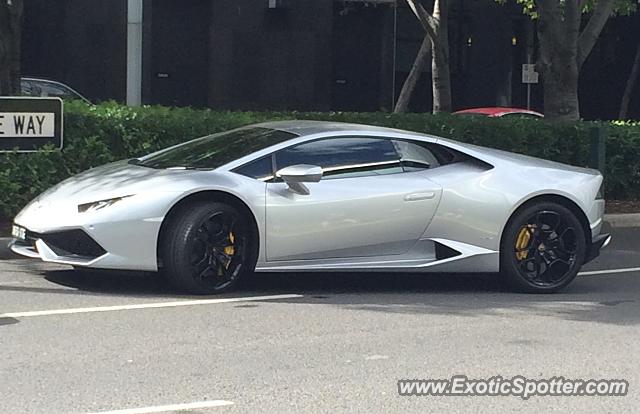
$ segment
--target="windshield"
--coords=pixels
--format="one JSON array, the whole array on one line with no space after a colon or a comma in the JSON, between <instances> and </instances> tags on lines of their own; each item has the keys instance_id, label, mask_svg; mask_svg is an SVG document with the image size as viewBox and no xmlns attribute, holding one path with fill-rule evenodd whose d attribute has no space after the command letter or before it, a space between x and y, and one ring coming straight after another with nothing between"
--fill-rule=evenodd
<instances>
[{"instance_id":1,"label":"windshield","mask_svg":"<svg viewBox=\"0 0 640 414\"><path fill-rule=\"evenodd\" d=\"M241 128L196 139L185 143L139 161L135 160L135 164L157 169L172 168L199 169L214 169L242 157L297 136L288 132L266 128L253 127L251 128Z\"/></svg>"}]
</instances>

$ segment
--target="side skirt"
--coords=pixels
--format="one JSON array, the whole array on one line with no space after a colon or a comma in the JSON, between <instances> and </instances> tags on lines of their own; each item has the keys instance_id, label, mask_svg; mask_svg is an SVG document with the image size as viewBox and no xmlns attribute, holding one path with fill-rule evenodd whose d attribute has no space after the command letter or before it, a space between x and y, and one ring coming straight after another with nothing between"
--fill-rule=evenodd
<instances>
[{"instance_id":1,"label":"side skirt","mask_svg":"<svg viewBox=\"0 0 640 414\"><path fill-rule=\"evenodd\" d=\"M499 252L452 240L438 239L425 239L420 241L408 252L401 255L373 257L360 257L333 259L324 259L268 262L258 263L255 272L298 272L323 271L339 272L374 271L411 272L451 272L455 273L468 272L497 272L499 268Z\"/></svg>"}]
</instances>

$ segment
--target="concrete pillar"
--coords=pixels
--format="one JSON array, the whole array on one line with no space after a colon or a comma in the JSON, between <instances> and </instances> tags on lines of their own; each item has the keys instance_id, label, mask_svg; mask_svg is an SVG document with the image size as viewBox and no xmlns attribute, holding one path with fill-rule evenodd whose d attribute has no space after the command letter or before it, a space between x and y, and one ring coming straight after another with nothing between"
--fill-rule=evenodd
<instances>
[{"instance_id":1,"label":"concrete pillar","mask_svg":"<svg viewBox=\"0 0 640 414\"><path fill-rule=\"evenodd\" d=\"M143 0L128 0L127 25L127 74L126 97L127 105L136 106L140 105L142 100L142 36L143 28L142 24L143 20Z\"/></svg>"}]
</instances>

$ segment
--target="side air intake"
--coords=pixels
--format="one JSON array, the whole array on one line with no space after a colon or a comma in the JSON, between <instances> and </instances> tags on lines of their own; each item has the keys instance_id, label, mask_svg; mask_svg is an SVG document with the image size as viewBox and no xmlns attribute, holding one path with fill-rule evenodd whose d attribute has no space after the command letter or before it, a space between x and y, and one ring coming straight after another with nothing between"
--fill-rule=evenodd
<instances>
[{"instance_id":1,"label":"side air intake","mask_svg":"<svg viewBox=\"0 0 640 414\"><path fill-rule=\"evenodd\" d=\"M445 245L441 243L437 242L434 241L435 246L436 260L441 260L461 255L461 252L460 252Z\"/></svg>"}]
</instances>

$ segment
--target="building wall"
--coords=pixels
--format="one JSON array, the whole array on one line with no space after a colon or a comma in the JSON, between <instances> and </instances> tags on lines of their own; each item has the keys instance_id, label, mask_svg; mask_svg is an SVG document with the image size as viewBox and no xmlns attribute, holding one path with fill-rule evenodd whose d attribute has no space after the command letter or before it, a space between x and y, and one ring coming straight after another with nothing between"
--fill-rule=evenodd
<instances>
[{"instance_id":1,"label":"building wall","mask_svg":"<svg viewBox=\"0 0 640 414\"><path fill-rule=\"evenodd\" d=\"M387 111L392 109L424 35L423 28L401 0L396 11L386 0L372 2L333 0L278 0L279 8L268 9L268 0L144 0L143 71L143 103L167 105L256 110L318 110ZM113 99L124 101L126 89L126 0L25 0L23 36L23 74L60 80L95 101ZM450 49L454 108L502 105L526 106L526 85L521 84L521 66L535 49L535 29L516 4L498 5L494 0L451 0L449 16ZM585 119L615 119L640 35L640 14L610 21L583 70L580 81L581 110ZM428 64L412 98L410 110L420 112L431 111L430 68ZM542 110L542 85L532 85L532 108ZM637 88L631 102L630 116L640 118L640 94Z\"/></svg>"},{"instance_id":2,"label":"building wall","mask_svg":"<svg viewBox=\"0 0 640 414\"><path fill-rule=\"evenodd\" d=\"M204 107L208 106L209 43L209 33L211 22L211 0L191 0L180 2L173 0L147 0L143 5L143 102L171 106L185 106Z\"/></svg>"},{"instance_id":3,"label":"building wall","mask_svg":"<svg viewBox=\"0 0 640 414\"><path fill-rule=\"evenodd\" d=\"M640 13L627 17L619 17L607 23L600 38L584 65L580 78L580 95L581 115L587 119L616 119L624 90L633 62L637 49L640 45ZM629 117L640 120L640 78L634 89L629 108Z\"/></svg>"},{"instance_id":4,"label":"building wall","mask_svg":"<svg viewBox=\"0 0 640 414\"><path fill-rule=\"evenodd\" d=\"M92 100L102 100L109 99L124 100L126 89L126 0L55 0L25 0L24 5L24 16L22 46L22 71L24 75L48 78L64 82Z\"/></svg>"},{"instance_id":5,"label":"building wall","mask_svg":"<svg viewBox=\"0 0 640 414\"><path fill-rule=\"evenodd\" d=\"M300 0L284 2L285 8L267 9L267 1L243 0L217 0L212 2L210 34L208 47L209 65L208 103L210 107L224 109L271 109L328 110L330 105L332 9L332 0Z\"/></svg>"}]
</instances>

